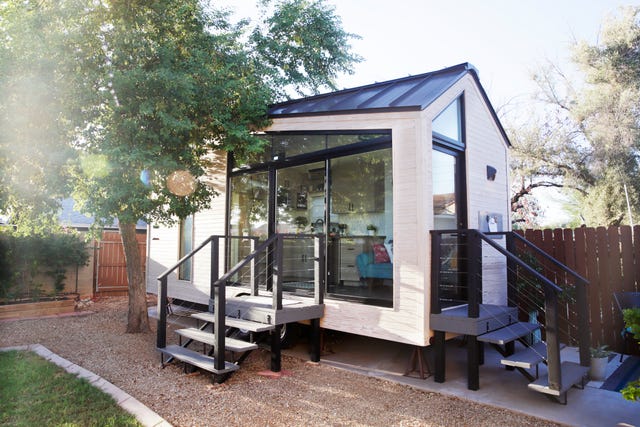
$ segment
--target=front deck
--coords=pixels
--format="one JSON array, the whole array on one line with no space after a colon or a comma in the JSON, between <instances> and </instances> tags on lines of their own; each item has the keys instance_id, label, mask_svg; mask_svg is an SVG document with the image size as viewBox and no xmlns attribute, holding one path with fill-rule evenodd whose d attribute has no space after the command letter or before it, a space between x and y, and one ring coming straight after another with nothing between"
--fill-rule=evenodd
<instances>
[{"instance_id":1,"label":"front deck","mask_svg":"<svg viewBox=\"0 0 640 427\"><path fill-rule=\"evenodd\" d=\"M315 266L310 294L313 298L297 299L293 296L283 298L283 271L282 254L283 236L275 235L256 247L253 243L251 253L221 276L218 271L220 258L223 253L222 244L243 237L212 236L173 266L159 276L157 348L160 352L162 364L175 360L210 371L214 382L222 382L233 372L238 369L238 365L256 346L258 335L268 334L271 348L271 370L278 373L281 369L281 333L284 324L307 320L311 325L311 360L320 361L320 319L324 314L322 273L325 259L321 237L313 236L316 250L313 259ZM168 283L167 277L198 252L209 245L211 250L210 291L208 295L208 311L190 314L200 325L196 328L187 328L176 331L180 337L180 345L167 345ZM193 342L203 344L201 352L187 348ZM267 260L267 268L257 268L257 259ZM233 363L227 360L227 352L234 352ZM245 336L243 341L235 338L238 333ZM234 353L242 353L238 359Z\"/></svg>"}]
</instances>

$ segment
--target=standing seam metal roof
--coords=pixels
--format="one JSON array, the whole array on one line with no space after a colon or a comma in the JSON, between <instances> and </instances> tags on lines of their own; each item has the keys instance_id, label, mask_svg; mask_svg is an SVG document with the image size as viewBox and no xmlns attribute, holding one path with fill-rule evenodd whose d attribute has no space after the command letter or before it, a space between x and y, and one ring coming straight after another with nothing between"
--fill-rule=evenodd
<instances>
[{"instance_id":1,"label":"standing seam metal roof","mask_svg":"<svg viewBox=\"0 0 640 427\"><path fill-rule=\"evenodd\" d=\"M486 94L479 81L477 70L470 63L463 63L448 68L423 74L368 85L279 103L270 106L268 112L269 118L279 118L291 116L302 116L344 114L395 111L420 111L426 108L466 74L470 74L474 79L499 129L507 144L511 145L507 136Z\"/></svg>"},{"instance_id":2,"label":"standing seam metal roof","mask_svg":"<svg viewBox=\"0 0 640 427\"><path fill-rule=\"evenodd\" d=\"M469 63L465 63L437 71L369 85L280 103L271 106L268 113L270 117L275 117L291 115L301 115L361 111L397 109L420 110L425 108L442 94L447 89L472 69Z\"/></svg>"}]
</instances>

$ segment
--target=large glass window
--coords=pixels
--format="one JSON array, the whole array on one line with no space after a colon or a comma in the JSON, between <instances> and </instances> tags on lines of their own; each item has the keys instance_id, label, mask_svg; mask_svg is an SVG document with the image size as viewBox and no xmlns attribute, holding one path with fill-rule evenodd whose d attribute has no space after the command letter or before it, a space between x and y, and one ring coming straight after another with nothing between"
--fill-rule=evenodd
<instances>
[{"instance_id":1,"label":"large glass window","mask_svg":"<svg viewBox=\"0 0 640 427\"><path fill-rule=\"evenodd\" d=\"M235 176L230 179L229 230L230 235L237 236L257 236L264 240L268 237L268 199L269 195L268 172L259 172L257 173L249 173Z\"/></svg>"},{"instance_id":2,"label":"large glass window","mask_svg":"<svg viewBox=\"0 0 640 427\"><path fill-rule=\"evenodd\" d=\"M444 137L444 139L463 144L462 125L462 100L460 96L447 107L432 121L432 130L435 137Z\"/></svg>"},{"instance_id":3,"label":"large glass window","mask_svg":"<svg viewBox=\"0 0 640 427\"><path fill-rule=\"evenodd\" d=\"M361 297L367 302L378 305L391 306L393 294L393 205L391 149L386 149L337 158L330 161L330 230L334 230L330 235L328 292L349 297Z\"/></svg>"},{"instance_id":4,"label":"large glass window","mask_svg":"<svg viewBox=\"0 0 640 427\"><path fill-rule=\"evenodd\" d=\"M236 236L258 236L263 239L273 232L289 235L283 243L282 276L284 290L304 295L313 288L315 261L312 234L326 234L326 291L329 298L348 299L374 305L393 306L393 208L391 138L388 131L338 133L278 133L265 136L270 139L271 155L259 164L242 166L245 170L234 168L230 178L229 213L229 233ZM235 263L249 252L242 247L242 241L230 240L231 261Z\"/></svg>"},{"instance_id":5,"label":"large glass window","mask_svg":"<svg viewBox=\"0 0 640 427\"><path fill-rule=\"evenodd\" d=\"M269 189L267 172L259 172L233 176L230 180L229 223L228 231L231 236L257 237L259 241L267 240L269 232L268 220L269 214ZM227 248L228 260L228 266L233 266L250 254L252 250L252 239L229 239ZM247 266L233 279L240 283L248 284L251 276L251 267ZM256 268L261 271L265 268L266 259L262 259L257 263Z\"/></svg>"},{"instance_id":6,"label":"large glass window","mask_svg":"<svg viewBox=\"0 0 640 427\"><path fill-rule=\"evenodd\" d=\"M278 169L276 173L276 192L277 196L276 211L276 232L284 234L310 235L324 233L325 203L324 204L325 161ZM288 291L295 291L304 293L305 290L312 290L314 286L314 241L310 238L284 239L283 244L283 271L284 289Z\"/></svg>"},{"instance_id":7,"label":"large glass window","mask_svg":"<svg viewBox=\"0 0 640 427\"><path fill-rule=\"evenodd\" d=\"M456 198L456 157L441 151L433 149L432 154L432 172L433 194L434 224L434 229L439 230L454 229L458 228Z\"/></svg>"}]
</instances>

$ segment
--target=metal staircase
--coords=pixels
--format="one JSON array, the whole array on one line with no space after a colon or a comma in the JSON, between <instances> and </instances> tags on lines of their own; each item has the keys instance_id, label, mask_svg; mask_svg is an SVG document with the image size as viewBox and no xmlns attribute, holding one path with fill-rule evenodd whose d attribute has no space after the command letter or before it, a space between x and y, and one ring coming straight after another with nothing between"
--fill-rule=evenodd
<instances>
[{"instance_id":1,"label":"metal staircase","mask_svg":"<svg viewBox=\"0 0 640 427\"><path fill-rule=\"evenodd\" d=\"M218 273L220 255L232 239L246 239L240 237L212 236L166 271L159 276L157 348L161 354L161 365L175 361L179 361L212 373L212 380L217 383L223 382L230 374L239 369L239 365L249 353L258 347L258 337L268 336L271 354L271 370L277 372L281 370L280 335L282 325L309 319L311 326L311 359L319 362L320 343L319 320L324 315L322 267L324 263L323 236L293 236L276 234L257 247L255 240L251 240L252 252L221 276ZM177 329L179 343L167 345L167 308L168 277L207 245L211 246L209 311L192 313L190 317L200 326ZM283 281L284 273L282 259L283 240L289 238L306 238L314 242L315 251L314 262L316 266L313 287L314 299L283 299ZM232 335L240 329L249 339L238 339ZM227 288L233 288L233 296L227 296ZM201 352L193 348L201 344ZM232 354L230 361L227 355L228 351Z\"/></svg>"},{"instance_id":2,"label":"metal staircase","mask_svg":"<svg viewBox=\"0 0 640 427\"><path fill-rule=\"evenodd\" d=\"M483 233L476 230L448 230L444 231L432 231L432 251L431 328L434 332L435 357L435 382L445 382L445 337L446 333L464 335L467 342L468 388L475 391L479 388L479 366L484 363L484 345L489 344L496 348L503 357L500 363L510 370L517 370L527 378L529 389L551 396L562 403L566 403L567 391L574 386L583 386L588 371L589 359L589 339L586 291L586 280L515 233ZM575 328L578 335L571 344L578 344L580 355L580 364L561 360L560 350L566 343L561 343L558 331L559 299L566 290L543 275L539 269L524 261L523 251L534 254L561 271L566 283L571 281L575 301L577 324ZM508 306L482 304L482 263L489 251L494 258L499 254L506 260L507 292ZM544 318L544 323L520 321L526 311L523 307L524 303L537 299L542 301L535 307ZM447 286L451 287L452 277L465 286L467 302L449 298ZM457 270L452 273L450 266L451 252L465 257L456 261ZM546 373L539 375L539 364L546 364ZM504 245L497 243L495 237L503 239ZM516 353L516 343L520 343L521 350Z\"/></svg>"}]
</instances>

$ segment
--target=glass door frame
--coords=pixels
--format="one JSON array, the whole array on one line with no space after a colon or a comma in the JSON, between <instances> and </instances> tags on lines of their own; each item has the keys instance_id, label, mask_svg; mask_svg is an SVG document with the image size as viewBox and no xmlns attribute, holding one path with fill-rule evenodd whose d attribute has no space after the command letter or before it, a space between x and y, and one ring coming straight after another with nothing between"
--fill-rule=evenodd
<instances>
[{"instance_id":1,"label":"glass door frame","mask_svg":"<svg viewBox=\"0 0 640 427\"><path fill-rule=\"evenodd\" d=\"M232 177L248 173L267 172L268 176L268 203L267 222L268 238L276 234L277 184L276 179L278 170L323 161L325 181L324 190L325 207L323 235L327 236L329 231L330 219L329 193L330 189L330 160L341 157L365 153L385 149L392 149L392 139L390 129L384 130L357 130L313 131L277 132L273 134L299 133L320 134L330 135L335 134L357 134L380 133L388 135L383 141L364 142L343 146L338 146L330 149L317 152L299 155L295 157L264 162L250 167L234 170L234 161L231 154L227 159L227 175L226 196L227 202L225 218L225 231L229 232L231 194L230 193L231 188L230 183ZM328 266L325 264L325 289L328 282ZM328 253L329 240L325 238L325 253ZM334 299L342 300L346 299L338 296ZM324 263L330 262L327 256ZM366 301L358 301L366 305Z\"/></svg>"},{"instance_id":2,"label":"glass door frame","mask_svg":"<svg viewBox=\"0 0 640 427\"><path fill-rule=\"evenodd\" d=\"M468 219L466 167L466 160L464 147L459 147L446 142L444 144L435 137L433 139L432 150L451 156L455 159L455 167L454 172L455 176L454 185L456 212L456 230L468 229ZM468 254L466 238L459 234L456 238L457 242L456 248L457 254L456 281L458 289L452 297L453 305L464 303L468 300ZM434 229L435 227L435 217L434 219Z\"/></svg>"}]
</instances>

